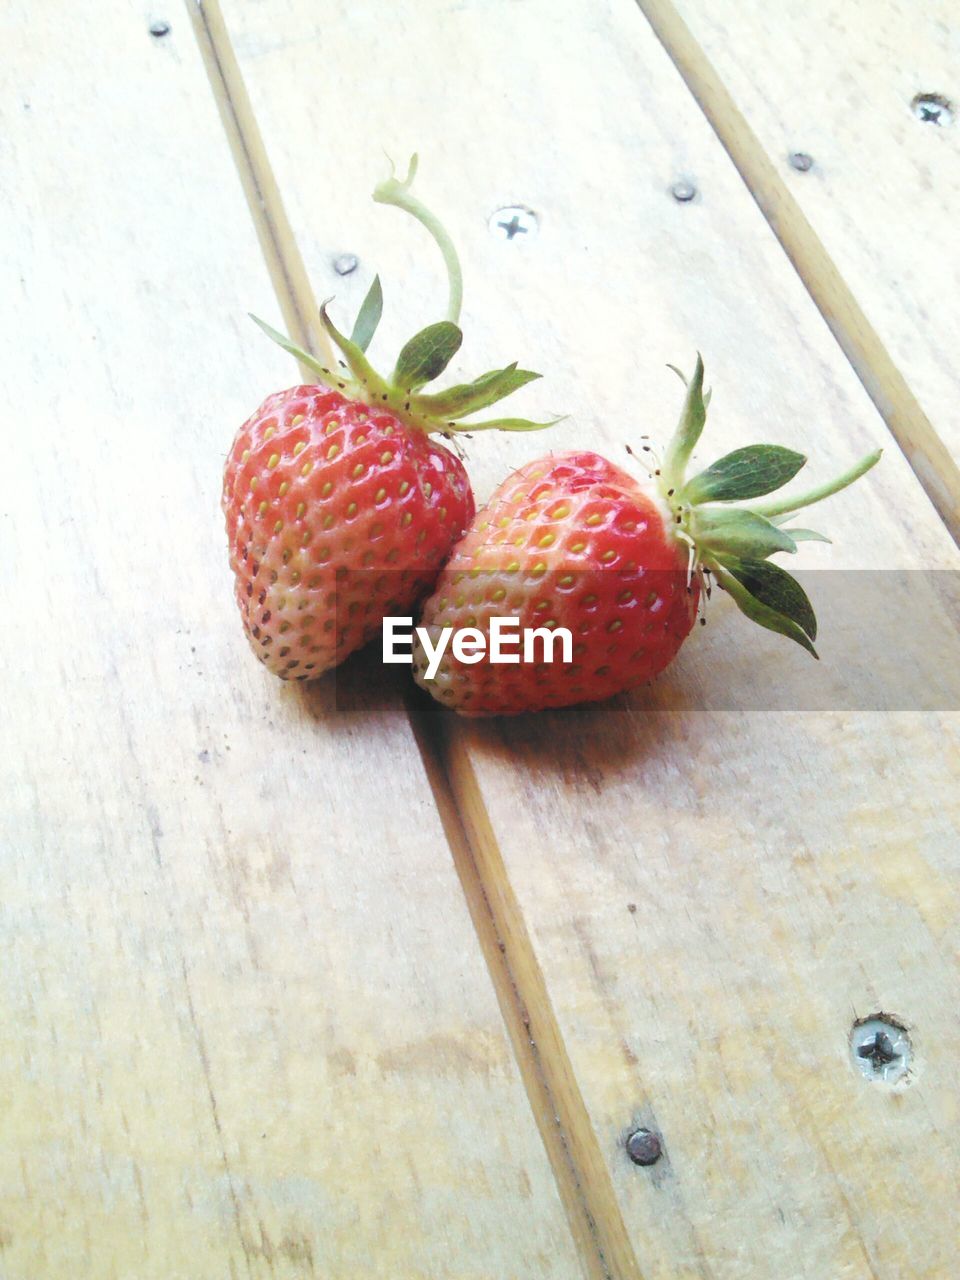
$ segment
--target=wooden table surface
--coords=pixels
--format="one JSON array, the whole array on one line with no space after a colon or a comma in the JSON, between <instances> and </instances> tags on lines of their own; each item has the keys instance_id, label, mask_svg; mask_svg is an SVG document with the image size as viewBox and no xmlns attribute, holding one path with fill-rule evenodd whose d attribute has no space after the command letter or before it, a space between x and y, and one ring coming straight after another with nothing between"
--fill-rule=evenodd
<instances>
[{"instance_id":1,"label":"wooden table surface","mask_svg":"<svg viewBox=\"0 0 960 1280\"><path fill-rule=\"evenodd\" d=\"M703 350L714 394L708 447L715 454L762 437L809 451L824 476L879 445L883 463L822 515L834 545L803 547L800 563L833 584L889 576L892 614L903 582L920 583L925 604L897 615L906 642L945 618L945 667L957 657L956 616L935 594L960 569L960 244L960 21L947 0L768 5L756 0L405 0L394 6L349 0L128 0L7 0L0 72L5 474L0 530L7 578L0 837L0 1280L222 1280L252 1277L411 1280L948 1280L957 1274L960 1089L960 704L948 695L879 706L843 685L845 630L824 609L822 664L744 625L723 603L655 688L611 704L507 722L458 723L412 694L407 674L364 654L315 687L283 687L251 660L234 610L218 503L222 458L238 422L296 371L245 319L253 310L312 342L317 295L355 307L377 269L387 285L384 349L424 321L441 282L420 230L368 200L388 154L421 153L422 191L453 229L466 266L465 371L519 357L547 375L525 402L570 414L550 443L609 451L673 421L678 385L665 367ZM905 1031L910 1069L883 1079L855 1049L856 1022L876 1014ZM517 437L476 441L469 461L479 496L545 444ZM509 241L488 233L491 213L518 202L537 211L538 230ZM650 1168L631 1163L624 1138L639 1125L660 1134L664 1155ZM333 270L341 252L360 259L349 276Z\"/></svg>"}]
</instances>

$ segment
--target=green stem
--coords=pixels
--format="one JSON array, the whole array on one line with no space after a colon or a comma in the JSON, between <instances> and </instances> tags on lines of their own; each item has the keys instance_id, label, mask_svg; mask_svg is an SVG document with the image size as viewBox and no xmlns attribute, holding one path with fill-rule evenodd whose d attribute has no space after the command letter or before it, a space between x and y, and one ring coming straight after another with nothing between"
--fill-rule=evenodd
<instances>
[{"instance_id":1,"label":"green stem","mask_svg":"<svg viewBox=\"0 0 960 1280\"><path fill-rule=\"evenodd\" d=\"M702 359L698 352L695 370L689 383L679 423L667 449L662 466L660 487L664 495L682 486L687 465L691 454L703 430L706 414L706 405L703 390L704 369Z\"/></svg>"},{"instance_id":2,"label":"green stem","mask_svg":"<svg viewBox=\"0 0 960 1280\"><path fill-rule=\"evenodd\" d=\"M411 159L406 178L401 181L393 174L374 189L373 199L377 202L394 206L405 210L421 223L433 238L442 253L448 277L449 294L446 319L455 324L459 322L463 290L461 265L454 245L446 230L436 217L410 190L417 168L418 158L415 154Z\"/></svg>"},{"instance_id":3,"label":"green stem","mask_svg":"<svg viewBox=\"0 0 960 1280\"><path fill-rule=\"evenodd\" d=\"M846 488L872 468L880 459L882 451L878 449L865 457L846 472L837 478L798 496L748 506L744 509L767 518L792 512L816 503Z\"/></svg>"}]
</instances>

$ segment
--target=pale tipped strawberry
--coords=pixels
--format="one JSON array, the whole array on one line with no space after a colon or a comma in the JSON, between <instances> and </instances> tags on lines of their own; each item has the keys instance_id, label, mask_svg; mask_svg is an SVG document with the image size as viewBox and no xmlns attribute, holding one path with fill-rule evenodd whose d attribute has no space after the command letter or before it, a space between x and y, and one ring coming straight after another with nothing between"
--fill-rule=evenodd
<instances>
[{"instance_id":1,"label":"pale tipped strawberry","mask_svg":"<svg viewBox=\"0 0 960 1280\"><path fill-rule=\"evenodd\" d=\"M804 455L778 445L757 445L735 450L688 480L686 466L703 429L709 397L703 394L703 366L699 356L678 427L659 469L640 479L590 451L553 454L524 466L501 485L458 543L424 606L421 622L430 643L414 645L414 673L417 681L441 702L466 716L507 715L603 699L652 680L672 661L694 626L707 574L726 590L748 618L797 642L814 656L817 626L812 605L797 580L769 559L778 552L796 552L800 540L829 540L811 530L787 525L795 512L848 486L878 461L877 450L843 475L804 494L754 502L789 482L806 462ZM535 629L545 634L531 636L531 660L526 662L520 636ZM466 646L456 653L450 637L469 628ZM499 645L500 662L491 662L491 644ZM564 653L563 632L569 632L569 651ZM509 630L495 619L515 619Z\"/></svg>"},{"instance_id":2,"label":"pale tipped strawberry","mask_svg":"<svg viewBox=\"0 0 960 1280\"><path fill-rule=\"evenodd\" d=\"M410 612L431 586L442 563L475 512L471 488L460 459L432 437L490 429L531 430L550 425L519 418L471 418L540 375L511 364L466 383L434 392L424 389L445 370L463 340L458 323L462 291L459 260L445 229L409 190L416 170L416 156L403 182L393 176L376 188L373 199L405 209L427 228L443 253L449 280L448 318L420 331L402 348L391 376L378 374L365 355L381 318L383 292L376 277L347 339L321 307L322 328L342 358L317 359L259 320L260 327L316 376L317 385L300 385L270 396L238 432L225 463L223 502L238 604L247 635L258 658L280 678L305 680L318 677L377 634L384 615Z\"/></svg>"}]
</instances>

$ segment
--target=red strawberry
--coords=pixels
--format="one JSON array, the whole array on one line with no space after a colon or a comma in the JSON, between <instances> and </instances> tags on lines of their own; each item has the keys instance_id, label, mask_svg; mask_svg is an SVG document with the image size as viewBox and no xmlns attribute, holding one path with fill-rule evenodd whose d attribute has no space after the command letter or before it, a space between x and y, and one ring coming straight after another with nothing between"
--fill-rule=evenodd
<instances>
[{"instance_id":1,"label":"red strawberry","mask_svg":"<svg viewBox=\"0 0 960 1280\"><path fill-rule=\"evenodd\" d=\"M456 456L432 442L425 432L406 428L392 413L375 410L318 386L302 386L270 396L239 432L225 467L224 504L237 599L248 636L259 658L278 676L303 680L317 676L367 642L378 631L383 615L409 608L432 584L443 559L474 513L473 497L463 466Z\"/></svg>"},{"instance_id":2,"label":"red strawberry","mask_svg":"<svg viewBox=\"0 0 960 1280\"><path fill-rule=\"evenodd\" d=\"M538 375L512 365L483 375L474 382L431 394L421 389L444 370L463 339L455 321L460 305L460 271L455 252L443 228L410 193L416 158L404 183L392 178L376 189L375 199L407 209L426 226L442 248L450 277L450 319L429 326L404 345L390 379L377 374L364 354L380 319L383 298L376 278L348 340L321 309L323 327L344 358L323 363L259 321L260 327L316 374L321 385L297 387L272 395L238 431L225 465L223 500L237 598L245 628L257 656L280 678L314 679L372 638L386 613L410 613L435 580L439 567L475 512L472 494L461 460L429 436L490 428L525 430L548 425L517 418L468 423L461 419L498 401Z\"/></svg>"},{"instance_id":3,"label":"red strawberry","mask_svg":"<svg viewBox=\"0 0 960 1280\"><path fill-rule=\"evenodd\" d=\"M815 656L816 617L799 583L767 558L778 551L795 551L798 540L823 537L809 530L780 528L784 516L851 483L880 458L873 453L839 479L796 499L736 508L724 504L769 493L787 482L805 462L804 456L778 446L760 445L734 451L689 481L683 479L688 459L704 425L703 367L699 358L679 426L660 470L641 481L593 453L559 453L528 464L501 485L456 547L422 613L429 644L415 643L414 678L438 700L467 716L512 714L602 699L652 679L672 661L694 625L705 573L711 574L752 620L796 640ZM520 627L569 632L570 654L554 642L554 661L543 661L543 645L535 645L536 661L525 661L514 630L509 633L511 664L489 661L492 619L517 618ZM476 628L471 648L456 656L449 640L441 658L438 654L443 629Z\"/></svg>"}]
</instances>

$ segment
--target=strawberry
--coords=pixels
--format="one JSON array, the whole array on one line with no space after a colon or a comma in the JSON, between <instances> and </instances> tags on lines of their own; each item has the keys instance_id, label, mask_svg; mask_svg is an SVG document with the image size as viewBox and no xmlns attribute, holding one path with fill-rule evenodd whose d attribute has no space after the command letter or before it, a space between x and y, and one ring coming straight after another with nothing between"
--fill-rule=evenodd
<instances>
[{"instance_id":1,"label":"strawberry","mask_svg":"<svg viewBox=\"0 0 960 1280\"><path fill-rule=\"evenodd\" d=\"M407 609L429 589L450 547L474 514L473 496L462 463L453 453L435 444L424 431L408 429L397 417L318 386L300 386L270 396L238 433L225 468L224 504L237 599L247 636L260 659L280 677L305 680L318 676L372 638L385 614Z\"/></svg>"},{"instance_id":2,"label":"strawberry","mask_svg":"<svg viewBox=\"0 0 960 1280\"><path fill-rule=\"evenodd\" d=\"M694 626L703 589L711 576L754 622L794 639L815 657L816 620L809 601L796 579L768 560L776 551L796 552L798 541L825 538L811 530L783 527L788 515L852 483L878 461L879 450L835 480L797 498L743 506L729 504L770 494L794 476L807 459L782 446L758 445L736 450L686 481L687 462L703 428L709 396L703 395L703 365L699 357L678 427L661 466L650 478L639 479L592 452L551 454L511 474L477 515L454 550L423 610L421 625L429 644L418 638L413 657L415 679L437 699L465 716L507 715L603 699L651 680L671 663ZM555 632L552 661L526 661L514 627L500 643L510 662L490 662L490 641L504 616L517 620L517 626ZM458 657L449 642L440 657L443 629L475 628ZM569 653L563 653L560 628L569 632ZM533 656L544 656L543 643L535 640Z\"/></svg>"},{"instance_id":3,"label":"strawberry","mask_svg":"<svg viewBox=\"0 0 960 1280\"><path fill-rule=\"evenodd\" d=\"M451 288L447 319L423 329L404 346L389 379L376 372L365 355L382 313L380 278L375 278L349 339L338 330L323 307L320 314L325 333L343 357L322 362L258 320L262 329L316 375L319 385L300 385L270 396L237 433L224 467L223 504L237 599L247 636L261 662L283 679L307 680L320 676L370 639L387 613L410 612L430 588L445 557L474 514L474 502L461 459L430 437L485 429L528 430L550 425L509 417L480 422L463 420L540 376L511 364L468 383L430 394L422 389L445 370L463 338L457 323L462 293L459 262L446 232L409 190L417 167L415 156L404 182L392 177L375 190L374 199L405 209L426 226L443 252Z\"/></svg>"}]
</instances>

